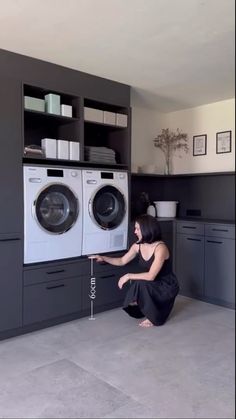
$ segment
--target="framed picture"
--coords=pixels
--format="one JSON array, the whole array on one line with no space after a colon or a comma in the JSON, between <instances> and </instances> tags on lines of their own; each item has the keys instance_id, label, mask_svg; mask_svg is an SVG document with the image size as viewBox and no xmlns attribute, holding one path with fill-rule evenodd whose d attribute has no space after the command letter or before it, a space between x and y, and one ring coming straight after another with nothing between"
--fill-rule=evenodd
<instances>
[{"instance_id":1,"label":"framed picture","mask_svg":"<svg viewBox=\"0 0 236 419\"><path fill-rule=\"evenodd\" d=\"M216 133L216 152L217 154L226 153L230 153L231 151L231 141L232 131L222 131L224 132L220 132Z\"/></svg>"},{"instance_id":2,"label":"framed picture","mask_svg":"<svg viewBox=\"0 0 236 419\"><path fill-rule=\"evenodd\" d=\"M203 135L201 135L193 136L193 156L207 155L207 135L205 134Z\"/></svg>"}]
</instances>

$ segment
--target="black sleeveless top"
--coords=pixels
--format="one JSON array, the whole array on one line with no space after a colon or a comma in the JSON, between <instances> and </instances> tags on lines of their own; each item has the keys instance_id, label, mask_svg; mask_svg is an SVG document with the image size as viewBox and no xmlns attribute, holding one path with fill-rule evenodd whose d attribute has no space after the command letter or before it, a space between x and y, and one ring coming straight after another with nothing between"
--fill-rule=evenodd
<instances>
[{"instance_id":1,"label":"black sleeveless top","mask_svg":"<svg viewBox=\"0 0 236 419\"><path fill-rule=\"evenodd\" d=\"M141 252L140 245L139 246L139 264L145 272L149 270L154 260L154 255L156 247L161 244L164 244L164 242L159 242L155 247L152 256L147 260L144 259ZM166 276L172 273L172 266L170 258L166 260L165 260L160 271L158 273L156 278L158 278Z\"/></svg>"}]
</instances>

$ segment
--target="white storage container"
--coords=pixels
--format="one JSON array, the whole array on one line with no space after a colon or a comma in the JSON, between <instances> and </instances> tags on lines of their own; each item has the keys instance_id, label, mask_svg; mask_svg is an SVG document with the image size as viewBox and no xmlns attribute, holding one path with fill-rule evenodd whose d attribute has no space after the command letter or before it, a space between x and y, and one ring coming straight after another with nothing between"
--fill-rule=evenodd
<instances>
[{"instance_id":1,"label":"white storage container","mask_svg":"<svg viewBox=\"0 0 236 419\"><path fill-rule=\"evenodd\" d=\"M80 159L80 143L78 142L69 141L69 159L72 160L79 161Z\"/></svg>"},{"instance_id":2,"label":"white storage container","mask_svg":"<svg viewBox=\"0 0 236 419\"><path fill-rule=\"evenodd\" d=\"M65 140L58 140L57 143L57 157L58 159L62 159L66 160L69 159L69 142Z\"/></svg>"},{"instance_id":3,"label":"white storage container","mask_svg":"<svg viewBox=\"0 0 236 419\"><path fill-rule=\"evenodd\" d=\"M70 105L61 104L61 115L64 116L68 117L72 117L72 106Z\"/></svg>"},{"instance_id":4,"label":"white storage container","mask_svg":"<svg viewBox=\"0 0 236 419\"><path fill-rule=\"evenodd\" d=\"M176 213L178 201L154 201L155 207L156 205L157 217L170 218L174 218L176 217Z\"/></svg>"},{"instance_id":5,"label":"white storage container","mask_svg":"<svg viewBox=\"0 0 236 419\"><path fill-rule=\"evenodd\" d=\"M45 153L45 157L48 158L56 158L57 156L57 144L56 139L48 138L44 138L42 139L41 140L41 146Z\"/></svg>"}]
</instances>

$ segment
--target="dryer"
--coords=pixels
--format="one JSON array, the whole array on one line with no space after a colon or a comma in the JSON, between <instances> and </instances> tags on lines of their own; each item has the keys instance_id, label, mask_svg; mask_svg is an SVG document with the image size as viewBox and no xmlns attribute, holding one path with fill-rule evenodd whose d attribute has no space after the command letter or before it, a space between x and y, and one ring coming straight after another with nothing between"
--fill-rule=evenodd
<instances>
[{"instance_id":1,"label":"dryer","mask_svg":"<svg viewBox=\"0 0 236 419\"><path fill-rule=\"evenodd\" d=\"M69 168L33 166L24 165L23 169L24 181L24 263L27 264L81 256L82 244L82 185L81 170Z\"/></svg>"},{"instance_id":2,"label":"dryer","mask_svg":"<svg viewBox=\"0 0 236 419\"><path fill-rule=\"evenodd\" d=\"M127 249L128 223L128 177L127 172L103 170L88 170L82 170L83 198L83 232L82 255L87 255L95 253L102 253L122 250Z\"/></svg>"}]
</instances>

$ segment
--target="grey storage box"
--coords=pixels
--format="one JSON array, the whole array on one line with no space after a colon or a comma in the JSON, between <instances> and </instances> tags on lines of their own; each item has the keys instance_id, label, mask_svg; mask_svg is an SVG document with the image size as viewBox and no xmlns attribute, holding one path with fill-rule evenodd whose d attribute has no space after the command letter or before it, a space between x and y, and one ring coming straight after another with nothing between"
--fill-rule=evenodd
<instances>
[{"instance_id":1,"label":"grey storage box","mask_svg":"<svg viewBox=\"0 0 236 419\"><path fill-rule=\"evenodd\" d=\"M60 101L60 96L55 94L50 93L50 94L45 95L45 106L46 112L59 115L61 114Z\"/></svg>"},{"instance_id":2,"label":"grey storage box","mask_svg":"<svg viewBox=\"0 0 236 419\"><path fill-rule=\"evenodd\" d=\"M116 114L112 112L108 111L104 111L104 117L103 122L106 124L111 125L115 125L116 123Z\"/></svg>"},{"instance_id":3,"label":"grey storage box","mask_svg":"<svg viewBox=\"0 0 236 419\"><path fill-rule=\"evenodd\" d=\"M40 99L28 96L24 96L24 108L30 110L38 111L43 112L45 111L45 103L44 99Z\"/></svg>"},{"instance_id":4,"label":"grey storage box","mask_svg":"<svg viewBox=\"0 0 236 419\"><path fill-rule=\"evenodd\" d=\"M116 125L122 127L127 127L128 123L128 119L126 114L122 114L118 113L116 115Z\"/></svg>"},{"instance_id":5,"label":"grey storage box","mask_svg":"<svg viewBox=\"0 0 236 419\"><path fill-rule=\"evenodd\" d=\"M85 107L84 110L84 120L87 121L102 123L103 123L103 111L98 109L91 108Z\"/></svg>"}]
</instances>

